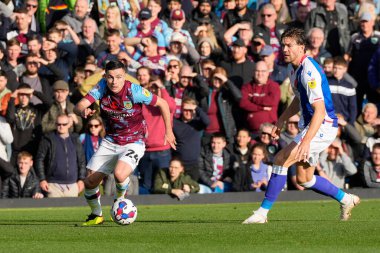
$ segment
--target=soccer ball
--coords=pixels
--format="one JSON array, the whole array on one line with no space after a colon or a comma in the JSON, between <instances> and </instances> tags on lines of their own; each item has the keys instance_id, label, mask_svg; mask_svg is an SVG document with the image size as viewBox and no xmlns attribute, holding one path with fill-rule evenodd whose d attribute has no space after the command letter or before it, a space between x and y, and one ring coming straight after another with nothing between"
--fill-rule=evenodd
<instances>
[{"instance_id":1,"label":"soccer ball","mask_svg":"<svg viewBox=\"0 0 380 253\"><path fill-rule=\"evenodd\" d=\"M127 225L131 224L136 220L137 216L137 209L136 207L131 200L124 198L118 198L114 203L111 208L111 214L112 220L116 223L120 225Z\"/></svg>"}]
</instances>

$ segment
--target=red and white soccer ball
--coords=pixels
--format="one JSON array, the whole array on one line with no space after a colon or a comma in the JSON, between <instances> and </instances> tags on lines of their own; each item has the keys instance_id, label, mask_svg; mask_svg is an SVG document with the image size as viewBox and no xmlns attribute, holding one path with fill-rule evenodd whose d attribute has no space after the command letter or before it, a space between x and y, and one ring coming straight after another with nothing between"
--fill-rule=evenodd
<instances>
[{"instance_id":1,"label":"red and white soccer ball","mask_svg":"<svg viewBox=\"0 0 380 253\"><path fill-rule=\"evenodd\" d=\"M136 207L131 200L124 198L118 198L114 203L112 207L111 208L111 214L112 220L116 223L120 225L129 225L133 223L136 220L137 216L137 209Z\"/></svg>"}]
</instances>

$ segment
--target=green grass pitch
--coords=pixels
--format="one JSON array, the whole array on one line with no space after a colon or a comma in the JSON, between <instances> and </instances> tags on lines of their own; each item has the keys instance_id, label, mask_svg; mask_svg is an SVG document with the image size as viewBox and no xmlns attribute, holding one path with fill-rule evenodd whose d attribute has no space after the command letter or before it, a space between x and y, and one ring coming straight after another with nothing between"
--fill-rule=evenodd
<instances>
[{"instance_id":1,"label":"green grass pitch","mask_svg":"<svg viewBox=\"0 0 380 253\"><path fill-rule=\"evenodd\" d=\"M251 214L252 209L257 209L259 203L229 204L146 206L138 206L138 217L136 222L129 226L119 226L109 220L109 206L104 207L106 221L103 225L94 227L80 227L90 209L84 207L70 208L4 209L0 209L0 252L15 252L19 253L44 252L67 252L71 253L84 252L121 252L125 253L148 252L259 252L279 252L283 253L308 252L330 252L337 253L357 252L361 253L370 252L380 252L380 200L365 200L354 210L352 219L347 222L339 222L339 205L333 201L277 202L269 216L269 224L243 225L239 224Z\"/></svg>"}]
</instances>

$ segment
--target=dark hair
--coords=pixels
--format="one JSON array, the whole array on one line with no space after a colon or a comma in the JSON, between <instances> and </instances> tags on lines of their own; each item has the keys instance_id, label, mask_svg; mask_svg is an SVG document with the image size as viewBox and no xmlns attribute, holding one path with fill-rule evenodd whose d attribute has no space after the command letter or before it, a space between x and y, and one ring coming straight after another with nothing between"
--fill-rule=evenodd
<instances>
[{"instance_id":1,"label":"dark hair","mask_svg":"<svg viewBox=\"0 0 380 253\"><path fill-rule=\"evenodd\" d=\"M120 31L116 29L108 29L105 33L105 38L107 38L113 36L120 36Z\"/></svg>"},{"instance_id":2,"label":"dark hair","mask_svg":"<svg viewBox=\"0 0 380 253\"><path fill-rule=\"evenodd\" d=\"M140 66L142 67L137 68L136 73L143 69L147 70L150 76L151 74L152 76L151 69L150 68L145 66Z\"/></svg>"},{"instance_id":3,"label":"dark hair","mask_svg":"<svg viewBox=\"0 0 380 253\"><path fill-rule=\"evenodd\" d=\"M171 158L170 163L174 161L175 161L179 162L182 167L184 167L183 161L179 158L179 157L175 156Z\"/></svg>"},{"instance_id":4,"label":"dark hair","mask_svg":"<svg viewBox=\"0 0 380 253\"><path fill-rule=\"evenodd\" d=\"M19 89L26 89L24 88L28 89L31 89L31 86L29 84L25 83L20 83L18 87L16 88Z\"/></svg>"},{"instance_id":5,"label":"dark hair","mask_svg":"<svg viewBox=\"0 0 380 253\"><path fill-rule=\"evenodd\" d=\"M163 80L161 76L157 75L151 75L149 81L149 82L153 82L159 80L162 82L163 82Z\"/></svg>"},{"instance_id":6,"label":"dark hair","mask_svg":"<svg viewBox=\"0 0 380 253\"><path fill-rule=\"evenodd\" d=\"M333 61L334 65L342 66L344 67L348 67L348 64L346 60L341 56L338 56L334 57Z\"/></svg>"},{"instance_id":7,"label":"dark hair","mask_svg":"<svg viewBox=\"0 0 380 253\"><path fill-rule=\"evenodd\" d=\"M325 59L323 63L323 65L328 64L333 64L334 63L334 59L331 57L329 57Z\"/></svg>"},{"instance_id":8,"label":"dark hair","mask_svg":"<svg viewBox=\"0 0 380 253\"><path fill-rule=\"evenodd\" d=\"M246 128L241 128L237 131L236 136L239 134L237 133L244 132L248 133L248 136L250 136L250 131Z\"/></svg>"},{"instance_id":9,"label":"dark hair","mask_svg":"<svg viewBox=\"0 0 380 253\"><path fill-rule=\"evenodd\" d=\"M0 70L0 76L6 77L4 78L7 79L8 79L8 75L7 74L4 70Z\"/></svg>"},{"instance_id":10,"label":"dark hair","mask_svg":"<svg viewBox=\"0 0 380 253\"><path fill-rule=\"evenodd\" d=\"M285 38L291 38L295 40L298 45L304 45L306 49L306 47L308 43L306 36L303 29L293 27L289 27L291 28L286 29L282 35L281 38L281 43L284 39Z\"/></svg>"},{"instance_id":11,"label":"dark hair","mask_svg":"<svg viewBox=\"0 0 380 253\"><path fill-rule=\"evenodd\" d=\"M372 147L372 151L376 149L380 149L380 143L375 143Z\"/></svg>"},{"instance_id":12,"label":"dark hair","mask_svg":"<svg viewBox=\"0 0 380 253\"><path fill-rule=\"evenodd\" d=\"M28 36L28 42L30 41L37 40L41 45L42 43L42 37L38 34L32 34Z\"/></svg>"},{"instance_id":13,"label":"dark hair","mask_svg":"<svg viewBox=\"0 0 380 253\"><path fill-rule=\"evenodd\" d=\"M121 61L117 60L113 60L111 61L110 61L106 64L105 69L106 72L110 70L113 70L121 68L124 70L125 70L125 66Z\"/></svg>"},{"instance_id":14,"label":"dark hair","mask_svg":"<svg viewBox=\"0 0 380 253\"><path fill-rule=\"evenodd\" d=\"M19 41L15 38L11 38L13 39L8 40L6 43L7 48L12 46L16 45L20 47L21 47L21 45Z\"/></svg>"},{"instance_id":15,"label":"dark hair","mask_svg":"<svg viewBox=\"0 0 380 253\"><path fill-rule=\"evenodd\" d=\"M268 157L269 153L267 149L267 146L265 144L261 143L257 142L259 143L254 144L252 147L251 152L251 156L256 148L257 148L262 150L264 155L263 161L266 162L268 161Z\"/></svg>"},{"instance_id":16,"label":"dark hair","mask_svg":"<svg viewBox=\"0 0 380 253\"><path fill-rule=\"evenodd\" d=\"M212 134L211 139L211 140L216 138L220 138L224 140L226 143L227 141L226 136L222 133L219 132L217 133Z\"/></svg>"}]
</instances>

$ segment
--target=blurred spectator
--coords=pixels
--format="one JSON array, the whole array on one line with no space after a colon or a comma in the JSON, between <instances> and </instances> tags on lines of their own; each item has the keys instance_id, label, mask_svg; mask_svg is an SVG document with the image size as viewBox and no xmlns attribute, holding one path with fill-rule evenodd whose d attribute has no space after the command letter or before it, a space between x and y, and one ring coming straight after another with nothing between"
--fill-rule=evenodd
<instances>
[{"instance_id":1,"label":"blurred spectator","mask_svg":"<svg viewBox=\"0 0 380 253\"><path fill-rule=\"evenodd\" d=\"M221 67L217 67L212 74L210 92L207 103L208 107L207 114L210 120L210 124L208 126L205 130L204 137L202 141L202 145L206 145L209 141L212 134L219 133L223 133L229 145L232 146L236 132L236 127L235 122L232 111L233 111L233 108L237 108L240 100L242 96L240 90L227 78L227 74L226 70Z\"/></svg>"},{"instance_id":2,"label":"blurred spectator","mask_svg":"<svg viewBox=\"0 0 380 253\"><path fill-rule=\"evenodd\" d=\"M376 96L380 96L380 47L378 47L378 48L371 58L368 68L368 80L370 87L370 93L374 93L371 95ZM378 109L380 109L380 98L373 102L377 105Z\"/></svg>"},{"instance_id":3,"label":"blurred spectator","mask_svg":"<svg viewBox=\"0 0 380 253\"><path fill-rule=\"evenodd\" d=\"M287 77L287 67L284 66L277 63L276 64L273 48L269 45L265 45L262 49L259 54L260 58L267 64L269 74L269 78L278 84L281 84Z\"/></svg>"},{"instance_id":4,"label":"blurred spectator","mask_svg":"<svg viewBox=\"0 0 380 253\"><path fill-rule=\"evenodd\" d=\"M253 37L251 46L250 50L248 50L249 57L250 57L252 61L256 62L260 60L260 54L263 49L266 45L270 46L270 38L269 34L260 32L256 33L255 33Z\"/></svg>"},{"instance_id":5,"label":"blurred spectator","mask_svg":"<svg viewBox=\"0 0 380 253\"><path fill-rule=\"evenodd\" d=\"M332 143L326 150L321 153L319 160L320 165L320 169L322 169L326 175L328 180L330 180L333 184L342 189L345 187L345 177L353 175L357 173L357 169L351 159L343 150L342 143L340 139L336 138ZM317 167L317 173L319 170Z\"/></svg>"},{"instance_id":6,"label":"blurred spectator","mask_svg":"<svg viewBox=\"0 0 380 253\"><path fill-rule=\"evenodd\" d=\"M290 8L291 12L294 12L293 14L291 13L292 18L293 17L291 21L286 24L289 27L304 29L305 23L308 15L311 9L309 5L306 4L304 5L298 1L296 1L291 4L290 3ZM313 9L314 7L315 9L315 2L308 0L306 0L306 2L314 5Z\"/></svg>"},{"instance_id":7,"label":"blurred spectator","mask_svg":"<svg viewBox=\"0 0 380 253\"><path fill-rule=\"evenodd\" d=\"M21 83L17 89L12 94L8 105L6 117L8 122L11 126L14 139L12 146L12 155L11 162L14 167L16 164L18 152L26 151L34 155L36 154L36 148L42 136L42 130L41 121L44 113L47 111L51 104L51 100L47 94L33 89L27 84ZM42 102L41 104L33 105L30 101L33 96L38 97Z\"/></svg>"},{"instance_id":8,"label":"blurred spectator","mask_svg":"<svg viewBox=\"0 0 380 253\"><path fill-rule=\"evenodd\" d=\"M90 118L86 126L85 133L82 133L79 137L80 140L83 146L85 157L86 162L87 164L93 155L98 149L105 135L105 130L102 119L99 115L94 117Z\"/></svg>"},{"instance_id":9,"label":"blurred spectator","mask_svg":"<svg viewBox=\"0 0 380 253\"><path fill-rule=\"evenodd\" d=\"M279 145L280 149L281 149L290 144L299 132L299 128L298 126L300 118L298 114L296 114L291 117L290 117L286 123L285 129L280 134Z\"/></svg>"},{"instance_id":10,"label":"blurred spectator","mask_svg":"<svg viewBox=\"0 0 380 253\"><path fill-rule=\"evenodd\" d=\"M72 121L68 115L61 114L56 117L56 122L57 130L44 136L39 145L37 154L35 159L36 163L36 171L40 181L40 188L46 193L48 197L76 197L83 191L84 187L83 181L86 174L86 163L82 145L77 134L69 132L69 129L72 125Z\"/></svg>"},{"instance_id":11,"label":"blurred spectator","mask_svg":"<svg viewBox=\"0 0 380 253\"><path fill-rule=\"evenodd\" d=\"M195 47L194 42L193 44L192 38L189 32L183 28L184 25L186 20L184 11L182 10L173 10L170 16L170 27L164 31L165 46L169 48L170 41L173 33L179 33L186 38L186 40L189 44L190 46Z\"/></svg>"},{"instance_id":12,"label":"blurred spectator","mask_svg":"<svg viewBox=\"0 0 380 253\"><path fill-rule=\"evenodd\" d=\"M99 26L99 34L101 38L105 38L105 34L106 35L108 30L113 29L118 30L120 34L123 38L127 37L129 30L127 26L123 21L121 15L119 7L116 5L109 5L106 10L104 22ZM97 27L95 25L95 32L97 31Z\"/></svg>"},{"instance_id":13,"label":"blurred spectator","mask_svg":"<svg viewBox=\"0 0 380 253\"><path fill-rule=\"evenodd\" d=\"M329 85L330 89L335 110L335 112L343 115L344 119L353 125L355 123L357 115L357 110L356 91L352 84L344 79L344 75L347 71L347 63L343 57L335 57L334 60L333 74L333 78L329 78Z\"/></svg>"},{"instance_id":14,"label":"blurred spectator","mask_svg":"<svg viewBox=\"0 0 380 253\"><path fill-rule=\"evenodd\" d=\"M36 20L36 15L38 7L38 0L26 0L25 3L25 7L29 16L30 16L31 20L30 27L31 31L38 33L40 33L40 25L37 19Z\"/></svg>"},{"instance_id":15,"label":"blurred spectator","mask_svg":"<svg viewBox=\"0 0 380 253\"><path fill-rule=\"evenodd\" d=\"M269 174L268 170L271 170L265 162L267 157L267 151L265 145L261 143L258 143L253 146L250 154L250 158L249 163L242 167L236 168L235 174L232 185L234 191L253 191L258 192L265 191L267 187L269 179L268 173Z\"/></svg>"},{"instance_id":16,"label":"blurred spectator","mask_svg":"<svg viewBox=\"0 0 380 253\"><path fill-rule=\"evenodd\" d=\"M5 160L0 157L0 177L1 181L0 190L2 193L4 188L4 184L5 184L7 179L11 176L12 176L15 171L14 166L11 165L11 163ZM0 194L0 197L2 197L2 194Z\"/></svg>"},{"instance_id":17,"label":"blurred spectator","mask_svg":"<svg viewBox=\"0 0 380 253\"><path fill-rule=\"evenodd\" d=\"M185 174L184 167L181 160L177 158L173 158L170 162L169 168L164 168L159 170L155 178L154 187L154 193L163 194L168 194L172 195L180 200L182 200L187 197L189 197L189 193L197 193L199 190L199 184L188 175Z\"/></svg>"},{"instance_id":18,"label":"blurred spectator","mask_svg":"<svg viewBox=\"0 0 380 253\"><path fill-rule=\"evenodd\" d=\"M307 14L313 9L317 6L317 3L313 1L309 0L298 0L291 2L289 5L290 9L290 13L293 20L296 19L297 19L297 13L300 8L305 8L306 13L306 17L304 18L307 18Z\"/></svg>"},{"instance_id":19,"label":"blurred spectator","mask_svg":"<svg viewBox=\"0 0 380 253\"><path fill-rule=\"evenodd\" d=\"M372 152L373 152L373 148L374 144L379 143L380 143L380 121L375 127L376 131L374 135L368 138L365 144L363 155L363 159L365 159L369 158Z\"/></svg>"},{"instance_id":20,"label":"blurred spectator","mask_svg":"<svg viewBox=\"0 0 380 253\"><path fill-rule=\"evenodd\" d=\"M8 40L6 44L7 48L6 47L7 57L5 62L4 60L4 65L10 69L16 74L17 78L19 78L25 70L25 68L24 64L20 62L21 54L21 45L19 41L16 41L18 40L14 38L9 40Z\"/></svg>"},{"instance_id":21,"label":"blurred spectator","mask_svg":"<svg viewBox=\"0 0 380 253\"><path fill-rule=\"evenodd\" d=\"M331 58L332 57L331 53L327 51L323 45L325 40L325 38L324 33L322 29L317 27L313 27L308 31L307 36L309 43L310 56L322 66L324 64L324 60L327 58Z\"/></svg>"},{"instance_id":22,"label":"blurred spectator","mask_svg":"<svg viewBox=\"0 0 380 253\"><path fill-rule=\"evenodd\" d=\"M291 19L290 13L288 8L287 1L285 0L270 0L269 2L273 5L276 11L277 17L278 15L277 22L281 24L285 24L289 22Z\"/></svg>"},{"instance_id":23,"label":"blurred spectator","mask_svg":"<svg viewBox=\"0 0 380 253\"><path fill-rule=\"evenodd\" d=\"M338 123L338 128L337 137L340 138L342 142L342 146L344 151L352 160L354 162L361 160L363 160L359 157L362 155L362 151L363 145L361 142L362 138L360 134L353 124L351 124L344 119L343 115L337 113Z\"/></svg>"},{"instance_id":24,"label":"blurred spectator","mask_svg":"<svg viewBox=\"0 0 380 253\"><path fill-rule=\"evenodd\" d=\"M72 132L80 133L83 125L81 118L74 114L73 109L74 111L74 105L68 99L69 92L69 88L68 83L62 80L58 80L53 84L54 96L54 101L49 110L44 115L42 119L42 129L44 133L48 133L57 129L56 120L58 115L65 114L69 116L71 122L69 130Z\"/></svg>"},{"instance_id":25,"label":"blurred spectator","mask_svg":"<svg viewBox=\"0 0 380 253\"><path fill-rule=\"evenodd\" d=\"M311 10L305 24L305 29L307 33L311 28L316 27L321 28L324 32L325 36L325 40L324 45L327 51L328 51L334 56L341 55L345 53L348 47L350 38L350 33L348 21L347 8L341 3L337 3L336 0L321 0L321 3L315 8Z\"/></svg>"},{"instance_id":26,"label":"blurred spectator","mask_svg":"<svg viewBox=\"0 0 380 253\"><path fill-rule=\"evenodd\" d=\"M327 78L329 78L333 77L334 61L334 59L332 58L325 58L323 62L323 69L325 73ZM358 83L349 73L345 72L343 78L343 79L352 84L352 85L355 89L358 85Z\"/></svg>"},{"instance_id":27,"label":"blurred spectator","mask_svg":"<svg viewBox=\"0 0 380 253\"><path fill-rule=\"evenodd\" d=\"M12 93L6 86L8 81L8 77L5 71L4 70L0 70L0 114L1 116L5 116L7 110L8 104L10 98Z\"/></svg>"},{"instance_id":28,"label":"blurred spectator","mask_svg":"<svg viewBox=\"0 0 380 253\"><path fill-rule=\"evenodd\" d=\"M223 25L225 29L228 29L237 23L238 23L244 20L245 21L249 21L252 25L253 26L256 24L257 20L257 11L248 8L248 0L235 0L236 5L234 10L229 10L225 15L223 21Z\"/></svg>"},{"instance_id":29,"label":"blurred spectator","mask_svg":"<svg viewBox=\"0 0 380 253\"><path fill-rule=\"evenodd\" d=\"M183 66L181 69L179 77L180 77L179 82L172 84L171 82L165 81L165 86L168 91L170 96L174 98L176 106L176 110L174 116L175 118L179 118L181 114L181 109L182 99L186 97L190 97L194 99L200 103L200 107L206 111L207 105L206 101L205 101L209 94L209 88L203 77L199 76L197 73L193 72L192 68L188 66ZM172 79L174 75L170 72L179 68L179 62L175 61L171 61L171 66L169 66L167 73ZM168 79L168 76L165 77Z\"/></svg>"},{"instance_id":30,"label":"blurred spectator","mask_svg":"<svg viewBox=\"0 0 380 253\"><path fill-rule=\"evenodd\" d=\"M247 48L243 40L237 39L232 43L232 47L231 58L229 61L223 61L220 65L227 71L229 79L231 80L236 87L240 89L245 83L249 82L251 78L251 74L254 67L254 63L247 58Z\"/></svg>"},{"instance_id":31,"label":"blurred spectator","mask_svg":"<svg viewBox=\"0 0 380 253\"><path fill-rule=\"evenodd\" d=\"M363 99L365 95L369 102L378 103L380 99L380 95L376 92L372 92L370 86L368 78L368 71L362 71L367 70L372 56L376 51L380 44L380 32L374 30L374 19L372 15L368 12L364 12L360 18L360 27L359 31L351 36L349 47L345 56L346 60L349 60L349 66L348 71L353 77L360 85L356 88L357 92L357 106L360 112L362 107Z\"/></svg>"},{"instance_id":32,"label":"blurred spectator","mask_svg":"<svg viewBox=\"0 0 380 253\"><path fill-rule=\"evenodd\" d=\"M145 140L146 150L137 167L140 177L140 193L149 193L153 192L154 182L154 177L157 173L159 169L169 167L169 163L171 158L171 145L165 140L166 135L165 124L159 107L147 106L143 106L142 113L146 122L147 131L148 135ZM172 121L175 110L175 101L169 94L159 76L151 76L148 86L144 87L152 93L160 97L167 102L170 110L171 119Z\"/></svg>"},{"instance_id":33,"label":"blurred spectator","mask_svg":"<svg viewBox=\"0 0 380 253\"><path fill-rule=\"evenodd\" d=\"M178 58L173 58L175 57L171 58L170 57L167 68L165 72L165 86L167 87L171 87L174 85L180 85L180 72L182 69L183 64L182 63Z\"/></svg>"},{"instance_id":34,"label":"blurred spectator","mask_svg":"<svg viewBox=\"0 0 380 253\"><path fill-rule=\"evenodd\" d=\"M250 47L254 33L253 32L253 27L251 23L246 21L241 22L237 23L228 29L224 34L224 40L228 46L232 45L234 40L239 39L237 38L241 39L246 47Z\"/></svg>"},{"instance_id":35,"label":"blurred spectator","mask_svg":"<svg viewBox=\"0 0 380 253\"><path fill-rule=\"evenodd\" d=\"M232 179L234 176L233 166L234 162L234 156L226 148L227 143L224 135L216 133L211 138L211 144L203 148L199 161L200 177L200 193L218 193L227 192L231 190Z\"/></svg>"},{"instance_id":36,"label":"blurred spectator","mask_svg":"<svg viewBox=\"0 0 380 253\"><path fill-rule=\"evenodd\" d=\"M189 65L191 66L199 62L200 58L200 56L196 49L189 42L184 35L183 35L179 32L173 32L170 39L169 47L169 51L167 55L168 59L175 57L175 58L180 60L180 62L184 65Z\"/></svg>"},{"instance_id":37,"label":"blurred spectator","mask_svg":"<svg viewBox=\"0 0 380 253\"><path fill-rule=\"evenodd\" d=\"M180 119L174 119L173 126L173 131L176 138L177 145L176 146L176 150L173 150L173 156L178 157L182 160L183 165L185 166L185 173L197 182L199 178L199 164L198 160L200 155L201 149L201 138L202 132L208 125L210 121L206 113L198 106L196 102L193 98L185 97L182 101L182 111Z\"/></svg>"},{"instance_id":38,"label":"blurred spectator","mask_svg":"<svg viewBox=\"0 0 380 253\"><path fill-rule=\"evenodd\" d=\"M366 143L367 139L372 136L375 132L375 130L374 126L380 124L380 119L376 117L378 116L378 111L376 105L372 103L367 103L363 108L362 113L363 114L359 115L355 123L355 127L359 132L362 137L362 144Z\"/></svg>"},{"instance_id":39,"label":"blurred spectator","mask_svg":"<svg viewBox=\"0 0 380 253\"><path fill-rule=\"evenodd\" d=\"M2 193L2 198L30 198L39 199L44 197L41 191L39 184L39 180L34 171L33 166L33 159L32 155L27 152L23 151L18 154L17 165L17 171L13 172L15 173L5 181Z\"/></svg>"},{"instance_id":40,"label":"blurred spectator","mask_svg":"<svg viewBox=\"0 0 380 253\"><path fill-rule=\"evenodd\" d=\"M251 133L257 134L261 124L266 122L273 123L277 122L277 114L278 106L280 99L280 92L279 85L275 82L269 79L269 74L267 64L263 61L257 62L254 70L253 79L250 83L245 84L242 88L242 98L240 101L240 107L247 112L247 116L246 120Z\"/></svg>"},{"instance_id":41,"label":"blurred spectator","mask_svg":"<svg viewBox=\"0 0 380 253\"><path fill-rule=\"evenodd\" d=\"M261 33L269 35L270 39L270 43L269 45L273 48L276 60L277 61L281 60L280 51L280 37L286 28L286 25L282 24L278 22L278 16L275 7L270 3L266 3L261 7L260 12L261 22L254 29L254 33Z\"/></svg>"},{"instance_id":42,"label":"blurred spectator","mask_svg":"<svg viewBox=\"0 0 380 253\"><path fill-rule=\"evenodd\" d=\"M248 163L252 148L250 144L251 139L249 130L244 128L241 129L237 131L236 140L233 146L232 152L235 157L235 160L234 169L238 167L239 168L245 167L247 163Z\"/></svg>"},{"instance_id":43,"label":"blurred spectator","mask_svg":"<svg viewBox=\"0 0 380 253\"><path fill-rule=\"evenodd\" d=\"M152 16L151 18L152 22L151 24L152 30L156 30L162 33L167 30L168 26L168 24L164 21L159 18L159 15L162 9L162 5L161 0L149 0L147 5L148 9L150 9Z\"/></svg>"},{"instance_id":44,"label":"blurred spectator","mask_svg":"<svg viewBox=\"0 0 380 253\"><path fill-rule=\"evenodd\" d=\"M28 49L28 54L34 54L39 57L42 57L41 53L42 45L42 39L40 35L38 34L32 34L32 35L28 37L27 47Z\"/></svg>"},{"instance_id":45,"label":"blurred spectator","mask_svg":"<svg viewBox=\"0 0 380 253\"><path fill-rule=\"evenodd\" d=\"M4 160L5 161L7 161L11 160L9 159L11 155L7 147L8 146L12 143L14 139L13 136L10 125L9 124L4 117L0 116L0 130L1 128L0 135L0 158Z\"/></svg>"},{"instance_id":46,"label":"blurred spectator","mask_svg":"<svg viewBox=\"0 0 380 253\"><path fill-rule=\"evenodd\" d=\"M193 32L196 28L197 27L206 23L210 24L215 32L219 34L219 33L223 33L224 28L223 27L217 16L214 11L212 11L213 6L211 5L213 4L211 0L199 0L198 3L199 1L198 7L193 10L192 15L192 23L190 27L191 31Z\"/></svg>"},{"instance_id":47,"label":"blurred spectator","mask_svg":"<svg viewBox=\"0 0 380 253\"><path fill-rule=\"evenodd\" d=\"M270 164L272 163L275 155L279 150L279 145L277 141L272 139L271 137L271 133L274 126L273 124L269 123L262 123L260 126L259 132L257 137L251 141L252 144L261 143L265 144L268 152L266 163Z\"/></svg>"},{"instance_id":48,"label":"blurred spectator","mask_svg":"<svg viewBox=\"0 0 380 253\"><path fill-rule=\"evenodd\" d=\"M122 51L120 47L120 45L122 41L119 30L114 29L110 29L106 31L105 36L107 47L108 48L98 54L97 59L97 66L104 69L107 62L114 60L117 60L117 56L120 51Z\"/></svg>"},{"instance_id":49,"label":"blurred spectator","mask_svg":"<svg viewBox=\"0 0 380 253\"><path fill-rule=\"evenodd\" d=\"M361 176L365 187L374 188L380 188L380 143L377 143L373 145L372 149L371 158L363 163L360 169Z\"/></svg>"},{"instance_id":50,"label":"blurred spectator","mask_svg":"<svg viewBox=\"0 0 380 253\"><path fill-rule=\"evenodd\" d=\"M24 83L29 84L32 89L39 92L42 92L49 101L50 105L52 102L53 93L52 93L50 81L54 81L59 80L63 78L61 71L57 67L56 65L50 63L44 59L36 55L32 54L28 54L25 59L26 70L20 78L20 82ZM50 80L47 79L39 74L38 71L42 65L51 70L52 75ZM37 97L32 96L29 102L35 105L40 104L43 102Z\"/></svg>"},{"instance_id":51,"label":"blurred spectator","mask_svg":"<svg viewBox=\"0 0 380 253\"><path fill-rule=\"evenodd\" d=\"M77 33L81 32L82 30L83 21L84 21L87 16L88 18L89 2L86 0L77 0L75 3L74 10L63 17L62 20L64 21Z\"/></svg>"}]
</instances>

